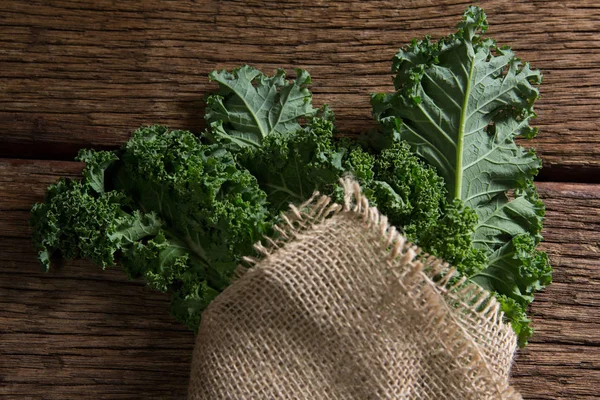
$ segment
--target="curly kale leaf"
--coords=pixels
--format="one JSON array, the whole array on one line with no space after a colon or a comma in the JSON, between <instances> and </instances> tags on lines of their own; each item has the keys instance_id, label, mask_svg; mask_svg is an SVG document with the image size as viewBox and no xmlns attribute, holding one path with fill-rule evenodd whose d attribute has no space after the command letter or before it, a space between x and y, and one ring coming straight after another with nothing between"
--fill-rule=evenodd
<instances>
[{"instance_id":1,"label":"curly kale leaf","mask_svg":"<svg viewBox=\"0 0 600 400\"><path fill-rule=\"evenodd\" d=\"M517 59L509 48L499 48L492 40L481 37L479 33L487 28L484 12L472 6L466 13L457 33L433 43L426 39L412 44L394 56L393 69L396 73L395 82L396 92L390 95L375 95L372 102L378 119L399 118L401 122L400 137L411 144L412 149L437 169L446 183L450 197L462 199L467 206L477 210L504 195L507 190L522 186L536 174L542 163L532 152L517 146L514 140L517 136L531 137L536 133L529 125L529 120L534 116L533 105L539 93L535 86L541 79L539 71L532 71L527 63L523 64Z\"/></svg>"},{"instance_id":2,"label":"curly kale leaf","mask_svg":"<svg viewBox=\"0 0 600 400\"><path fill-rule=\"evenodd\" d=\"M122 210L128 206L125 196L118 192L97 193L91 180L78 181L61 179L49 188L44 202L33 205L31 222L34 243L39 252L39 258L45 268L49 270L52 256L56 251L68 259L81 258L90 259L104 268L115 264L115 254L144 237L154 235L160 230L163 223L154 213L143 213L137 210L129 213Z\"/></svg>"},{"instance_id":3,"label":"curly kale leaf","mask_svg":"<svg viewBox=\"0 0 600 400\"><path fill-rule=\"evenodd\" d=\"M395 93L373 95L372 102L375 116L385 126L396 126L395 135L410 144L412 150L436 169L443 178L450 200L459 199L477 214L478 219L473 236L473 246L487 254L489 262L482 274L495 275L494 279L475 280L486 288L513 299L523 307L527 305L513 288L534 277L539 278L533 286L541 288L549 283L545 271L549 270L547 262L525 263L520 257L513 257L508 264L497 261L496 254L510 252L506 246L517 237L528 236L532 238L534 248L539 240L544 208L537 198L532 182L542 163L531 150L526 150L516 144L516 137L531 138L538 132L528 124L535 115L533 105L539 94L536 85L542 81L540 73L518 59L508 47L498 47L494 41L481 35L487 28L486 16L480 8L470 6L465 13L456 33L433 42L428 38L413 43L396 54L393 63Z\"/></svg>"},{"instance_id":4,"label":"curly kale leaf","mask_svg":"<svg viewBox=\"0 0 600 400\"><path fill-rule=\"evenodd\" d=\"M198 259L210 265L223 266L214 270L228 275L235 266L237 255L250 253L252 244L256 241L263 231L266 214L265 195L258 187L255 177L238 167L231 153L215 145L204 145L191 133L183 131L168 131L165 127L154 127L138 129L126 144L120 157L124 162L116 174L115 185L118 190L127 191L139 208L146 211L154 211L167 222L172 233L184 242Z\"/></svg>"},{"instance_id":5,"label":"curly kale leaf","mask_svg":"<svg viewBox=\"0 0 600 400\"><path fill-rule=\"evenodd\" d=\"M275 215L286 209L290 203L298 204L306 200L316 191L327 193L332 193L337 185L341 176L346 172L344 161L347 154L347 149L334 143L332 122L325 117L312 118L306 127L284 133L273 133L267 137L259 148L247 149L239 154L237 158L241 165L247 168L257 179L261 187L267 194L271 212Z\"/></svg>"},{"instance_id":6,"label":"curly kale leaf","mask_svg":"<svg viewBox=\"0 0 600 400\"><path fill-rule=\"evenodd\" d=\"M374 176L372 181L363 181L365 192L371 201L388 217L391 224L402 229L407 238L421 247L428 253L440 257L463 271L478 272L485 267L486 258L483 252L472 247L472 234L478 220L476 215L471 209L464 207L460 201L448 202L443 180L432 167L424 163L411 151L407 143L399 141L377 154L373 168Z\"/></svg>"},{"instance_id":7,"label":"curly kale leaf","mask_svg":"<svg viewBox=\"0 0 600 400\"><path fill-rule=\"evenodd\" d=\"M505 295L496 294L496 297L501 306L501 309L508 321L510 321L512 327L517 336L519 346L523 347L527 344L527 340L533 333L533 329L530 325L532 320L527 315L523 306L512 298Z\"/></svg>"},{"instance_id":8,"label":"curly kale leaf","mask_svg":"<svg viewBox=\"0 0 600 400\"><path fill-rule=\"evenodd\" d=\"M399 142L382 151L377 157L374 168L375 176L374 192L381 197L389 198L389 201L376 201L381 211L390 218L390 222L398 227L402 227L408 236L415 237L418 231L427 230L436 225L441 214L440 205L445 193L443 186L443 181L434 170L417 159L410 151L410 147L405 142ZM393 190L393 194L390 194L389 188Z\"/></svg>"},{"instance_id":9,"label":"curly kale leaf","mask_svg":"<svg viewBox=\"0 0 600 400\"><path fill-rule=\"evenodd\" d=\"M513 299L519 304L526 306L533 300L533 293L543 288L551 282L551 271L546 253L535 250L535 241L530 235L522 234L517 236L489 256L489 267L473 275L471 279L483 287L489 289L493 289Z\"/></svg>"},{"instance_id":10,"label":"curly kale leaf","mask_svg":"<svg viewBox=\"0 0 600 400\"><path fill-rule=\"evenodd\" d=\"M49 268L51 255L57 251L67 258L87 258L104 267L120 262L130 277L144 277L151 287L172 293L174 316L193 330L197 328L201 312L219 292L227 286L241 256L251 253L253 244L267 227L266 195L258 186L255 178L248 171L239 168L229 152L217 146L202 144L191 132L169 130L158 125L137 130L124 147L118 153L82 151L79 158L86 163L81 181L61 180L49 188L44 204L35 204L32 210L33 235L43 264Z\"/></svg>"},{"instance_id":11,"label":"curly kale leaf","mask_svg":"<svg viewBox=\"0 0 600 400\"><path fill-rule=\"evenodd\" d=\"M219 92L208 97L205 117L211 126L207 134L212 140L232 149L248 147L258 147L271 135L283 135L300 129L299 118L313 115L312 95L306 86L311 83L310 75L304 70L296 69L297 77L295 81L286 81L284 70L279 69L273 77L267 76L256 69L246 65L229 72L225 71L213 71L208 77L219 84Z\"/></svg>"}]
</instances>

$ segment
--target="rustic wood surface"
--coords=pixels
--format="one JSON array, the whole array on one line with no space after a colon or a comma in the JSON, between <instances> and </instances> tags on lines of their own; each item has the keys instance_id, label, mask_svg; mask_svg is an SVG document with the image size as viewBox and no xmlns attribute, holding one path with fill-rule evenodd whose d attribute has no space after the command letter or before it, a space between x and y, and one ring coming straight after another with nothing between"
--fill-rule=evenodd
<instances>
[{"instance_id":1,"label":"rustic wood surface","mask_svg":"<svg viewBox=\"0 0 600 400\"><path fill-rule=\"evenodd\" d=\"M168 298L126 278L118 269L103 271L86 262L69 262L49 273L42 273L31 246L27 218L31 204L42 199L45 188L60 176L76 176L82 167L71 160L80 147L116 148L126 140L130 132L141 124L158 123L199 132L203 127L203 96L216 87L205 78L214 68L230 68L247 62L270 72L279 67L302 67L311 71L315 104L331 103L342 131L350 134L373 128L367 94L391 89L390 60L396 49L414 37L430 34L435 38L450 33L469 2L458 0L424 1L325 1L317 0L145 1L1 0L0 5L0 193L0 399L82 399L185 398L193 335L168 317ZM531 310L537 332L527 348L519 352L513 371L513 382L527 399L600 399L600 135L598 131L600 106L600 3L593 0L562 1L496 0L476 2L487 10L491 36L515 49L519 56L544 72L543 96L537 107L540 136L532 142L546 163L537 185L548 208L544 245L555 268L554 284L536 298Z\"/></svg>"}]
</instances>

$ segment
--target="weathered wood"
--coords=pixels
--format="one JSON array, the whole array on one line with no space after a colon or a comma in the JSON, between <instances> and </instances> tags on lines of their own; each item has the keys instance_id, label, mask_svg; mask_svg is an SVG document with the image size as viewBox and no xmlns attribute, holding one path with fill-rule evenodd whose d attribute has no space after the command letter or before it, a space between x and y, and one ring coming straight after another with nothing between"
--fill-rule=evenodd
<instances>
[{"instance_id":1,"label":"weathered wood","mask_svg":"<svg viewBox=\"0 0 600 400\"><path fill-rule=\"evenodd\" d=\"M118 269L101 271L96 266L82 262L72 262L47 274L42 272L27 239L11 239L3 238L0 245L0 397L8 399L36 399L99 398L121 399L128 398L185 398L194 335L169 317L168 310L168 299L162 294L150 291L141 282L129 282Z\"/></svg>"},{"instance_id":2,"label":"weathered wood","mask_svg":"<svg viewBox=\"0 0 600 400\"><path fill-rule=\"evenodd\" d=\"M519 352L512 372L514 384L519 388L526 399L589 399L598 397L600 385L600 280L600 243L598 233L600 229L600 185L540 183L538 189L548 209L544 232L545 241L542 246L549 254L554 268L553 284L537 296L531 310L536 331L530 345Z\"/></svg>"},{"instance_id":3,"label":"weathered wood","mask_svg":"<svg viewBox=\"0 0 600 400\"><path fill-rule=\"evenodd\" d=\"M251 63L271 73L276 67L309 69L313 77L315 104L330 103L337 114L338 124L343 132L353 133L372 128L368 93L391 90L390 60L397 49L415 37L431 34L434 38L451 32L468 3L456 0L434 1L341 1L255 0L164 2L160 1L120 2L105 0L84 3L74 0L34 1L2 0L0 16L0 156L71 159L79 147L115 148L124 142L132 130L143 124L159 123L199 132L204 126L202 97L216 86L207 82L208 71ZM600 5L594 1L491 0L478 2L489 12L490 34L503 44L510 44L520 57L543 71L545 78L538 108L540 137L533 142L549 168L542 173L545 180L600 180L600 136L597 131L597 116L600 111Z\"/></svg>"},{"instance_id":4,"label":"weathered wood","mask_svg":"<svg viewBox=\"0 0 600 400\"><path fill-rule=\"evenodd\" d=\"M10 399L123 398L184 398L194 336L173 321L168 314L168 298L145 288L141 282L129 282L117 268L104 271L86 262L72 261L48 273L41 272L30 242L27 220L31 204L42 199L46 186L61 176L76 176L82 165L74 162L11 160L3 159L0 163L0 310L0 397ZM555 271L553 285L537 296L531 310L536 331L530 345L519 353L513 371L513 381L527 399L556 399L595 398L600 384L600 244L597 234L600 229L600 185L554 183L542 182L537 185L548 208L543 247L549 252Z\"/></svg>"}]
</instances>

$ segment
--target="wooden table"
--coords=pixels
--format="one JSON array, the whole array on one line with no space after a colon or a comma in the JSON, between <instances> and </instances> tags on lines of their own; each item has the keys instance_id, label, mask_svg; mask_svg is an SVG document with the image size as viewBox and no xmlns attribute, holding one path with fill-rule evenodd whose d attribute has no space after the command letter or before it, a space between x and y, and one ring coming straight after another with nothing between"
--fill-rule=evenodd
<instances>
[{"instance_id":1,"label":"wooden table","mask_svg":"<svg viewBox=\"0 0 600 400\"><path fill-rule=\"evenodd\" d=\"M285 0L267 1L147 1L2 0L0 7L0 394L3 399L75 399L184 398L194 337L168 315L168 298L127 279L119 269L102 271L87 262L70 262L48 273L42 273L31 245L27 223L30 205L41 200L46 187L60 176L77 176L82 165L71 161L80 147L115 149L126 141L131 131L143 124L158 123L199 132L204 127L202 97L216 86L207 80L208 71L250 63L270 73L277 67L304 67L312 73L315 104L329 103L337 113L338 125L344 133L355 133L372 127L368 93L391 90L390 60L397 49L414 37L430 34L435 38L451 32L468 3L456 0L358 1ZM531 309L536 331L529 347L519 352L513 371L513 382L527 399L588 399L600 397L600 136L598 129L600 106L600 4L596 1L496 0L477 2L488 11L491 37L514 48L518 55L543 71L542 97L537 106L539 137L532 142L546 164L536 183L548 209L543 248L549 252L555 270L554 284L538 296Z\"/></svg>"}]
</instances>

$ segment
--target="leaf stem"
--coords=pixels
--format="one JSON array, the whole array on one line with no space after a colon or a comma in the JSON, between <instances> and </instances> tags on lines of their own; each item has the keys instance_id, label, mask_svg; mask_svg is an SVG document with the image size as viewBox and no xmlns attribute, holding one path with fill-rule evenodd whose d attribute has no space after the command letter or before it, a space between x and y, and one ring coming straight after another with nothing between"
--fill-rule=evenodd
<instances>
[{"instance_id":1,"label":"leaf stem","mask_svg":"<svg viewBox=\"0 0 600 400\"><path fill-rule=\"evenodd\" d=\"M471 82L475 63L471 60L468 76L466 78L466 85L459 126L459 128L456 146L456 158L455 181L454 199L462 199L463 161L463 147L465 128L467 117L467 112L471 88Z\"/></svg>"}]
</instances>

